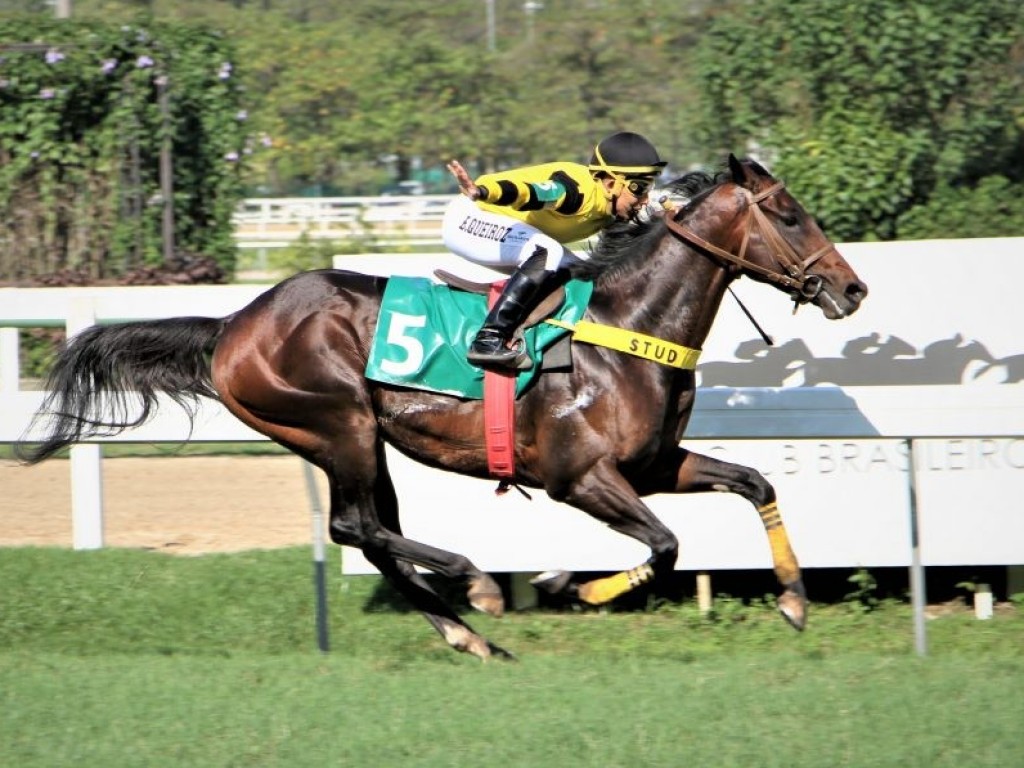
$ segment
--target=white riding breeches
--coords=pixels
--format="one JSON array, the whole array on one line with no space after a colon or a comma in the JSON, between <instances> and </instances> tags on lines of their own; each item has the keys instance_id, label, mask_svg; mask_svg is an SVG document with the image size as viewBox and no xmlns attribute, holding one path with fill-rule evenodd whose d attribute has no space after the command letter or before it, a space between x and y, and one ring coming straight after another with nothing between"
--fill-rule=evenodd
<instances>
[{"instance_id":1,"label":"white riding breeches","mask_svg":"<svg viewBox=\"0 0 1024 768\"><path fill-rule=\"evenodd\" d=\"M539 246L546 251L545 269L552 272L586 259L570 250L553 238L530 225L517 219L481 209L469 197L459 194L448 204L442 224L442 236L444 244L451 252L472 262L509 274L532 255Z\"/></svg>"}]
</instances>

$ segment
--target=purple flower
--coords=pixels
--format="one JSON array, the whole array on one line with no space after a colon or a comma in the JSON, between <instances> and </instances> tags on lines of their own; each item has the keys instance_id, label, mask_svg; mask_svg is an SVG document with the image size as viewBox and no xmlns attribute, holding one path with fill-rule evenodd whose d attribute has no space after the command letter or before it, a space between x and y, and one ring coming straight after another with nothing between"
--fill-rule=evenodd
<instances>
[{"instance_id":1,"label":"purple flower","mask_svg":"<svg viewBox=\"0 0 1024 768\"><path fill-rule=\"evenodd\" d=\"M45 55L45 60L47 64L55 64L61 61L65 58L65 54L55 49L49 49Z\"/></svg>"},{"instance_id":2,"label":"purple flower","mask_svg":"<svg viewBox=\"0 0 1024 768\"><path fill-rule=\"evenodd\" d=\"M40 99L49 100L54 98L56 94L55 90L51 88L45 88L40 90L39 95Z\"/></svg>"},{"instance_id":3,"label":"purple flower","mask_svg":"<svg viewBox=\"0 0 1024 768\"><path fill-rule=\"evenodd\" d=\"M29 154L31 158L36 159L40 156L38 151L33 151Z\"/></svg>"},{"instance_id":4,"label":"purple flower","mask_svg":"<svg viewBox=\"0 0 1024 768\"><path fill-rule=\"evenodd\" d=\"M273 141L271 137L267 134L263 133L260 138L261 144L265 147L270 147L273 145Z\"/></svg>"},{"instance_id":5,"label":"purple flower","mask_svg":"<svg viewBox=\"0 0 1024 768\"><path fill-rule=\"evenodd\" d=\"M221 80L226 80L230 78L233 70L232 64L228 62L224 62L221 66L218 73L218 78Z\"/></svg>"},{"instance_id":6,"label":"purple flower","mask_svg":"<svg viewBox=\"0 0 1024 768\"><path fill-rule=\"evenodd\" d=\"M101 70L104 75L109 75L115 70L118 65L118 61L115 59L105 59L102 64Z\"/></svg>"},{"instance_id":7,"label":"purple flower","mask_svg":"<svg viewBox=\"0 0 1024 768\"><path fill-rule=\"evenodd\" d=\"M230 151L224 155L224 159L230 162L234 162L238 161L239 157L238 152L234 151Z\"/></svg>"},{"instance_id":8,"label":"purple flower","mask_svg":"<svg viewBox=\"0 0 1024 768\"><path fill-rule=\"evenodd\" d=\"M136 67L140 69L152 67L154 64L154 60L147 55L139 56L136 62Z\"/></svg>"},{"instance_id":9,"label":"purple flower","mask_svg":"<svg viewBox=\"0 0 1024 768\"><path fill-rule=\"evenodd\" d=\"M248 116L247 110L239 110L236 114L236 119L239 121L243 121L247 120Z\"/></svg>"}]
</instances>

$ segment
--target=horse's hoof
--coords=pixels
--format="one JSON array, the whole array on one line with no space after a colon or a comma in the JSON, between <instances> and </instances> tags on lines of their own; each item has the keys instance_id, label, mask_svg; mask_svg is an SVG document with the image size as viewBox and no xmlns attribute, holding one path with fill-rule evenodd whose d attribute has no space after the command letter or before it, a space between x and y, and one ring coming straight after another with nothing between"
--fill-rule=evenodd
<instances>
[{"instance_id":1,"label":"horse's hoof","mask_svg":"<svg viewBox=\"0 0 1024 768\"><path fill-rule=\"evenodd\" d=\"M504 609L504 600L500 588L491 576L483 574L470 580L470 587L467 594L470 605L475 609L497 618L503 617Z\"/></svg>"},{"instance_id":2,"label":"horse's hoof","mask_svg":"<svg viewBox=\"0 0 1024 768\"><path fill-rule=\"evenodd\" d=\"M518 658L512 653L488 641L486 641L492 657L499 658L506 661L518 662Z\"/></svg>"},{"instance_id":3,"label":"horse's hoof","mask_svg":"<svg viewBox=\"0 0 1024 768\"><path fill-rule=\"evenodd\" d=\"M445 640L454 649L460 652L469 653L485 662L492 654L492 648L496 648L487 640L474 632L467 626L447 621L444 633Z\"/></svg>"},{"instance_id":4,"label":"horse's hoof","mask_svg":"<svg viewBox=\"0 0 1024 768\"><path fill-rule=\"evenodd\" d=\"M530 580L530 584L539 590L552 595L558 595L566 592L573 577L573 573L569 571L546 571L539 574Z\"/></svg>"},{"instance_id":5,"label":"horse's hoof","mask_svg":"<svg viewBox=\"0 0 1024 768\"><path fill-rule=\"evenodd\" d=\"M796 582L788 587L778 599L778 607L781 614L792 627L799 631L804 631L807 621L808 604L802 582Z\"/></svg>"},{"instance_id":6,"label":"horse's hoof","mask_svg":"<svg viewBox=\"0 0 1024 768\"><path fill-rule=\"evenodd\" d=\"M493 658L498 658L507 661L519 661L512 653L476 634L472 634L464 637L460 643L452 646L457 650L469 653L485 662Z\"/></svg>"}]
</instances>

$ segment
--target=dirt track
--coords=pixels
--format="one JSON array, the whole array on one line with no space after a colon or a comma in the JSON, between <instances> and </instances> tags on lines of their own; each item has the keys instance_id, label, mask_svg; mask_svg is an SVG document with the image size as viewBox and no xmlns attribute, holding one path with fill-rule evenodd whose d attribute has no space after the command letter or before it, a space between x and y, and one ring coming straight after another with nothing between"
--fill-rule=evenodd
<instances>
[{"instance_id":1,"label":"dirt track","mask_svg":"<svg viewBox=\"0 0 1024 768\"><path fill-rule=\"evenodd\" d=\"M293 456L267 457L168 457L104 459L103 468L105 542L107 546L153 549L182 555L309 544L311 537L309 504L301 461ZM30 468L10 462L0 462L0 546L50 545L71 547L72 539L69 462L54 460ZM325 484L318 478L321 502L326 505Z\"/></svg>"}]
</instances>

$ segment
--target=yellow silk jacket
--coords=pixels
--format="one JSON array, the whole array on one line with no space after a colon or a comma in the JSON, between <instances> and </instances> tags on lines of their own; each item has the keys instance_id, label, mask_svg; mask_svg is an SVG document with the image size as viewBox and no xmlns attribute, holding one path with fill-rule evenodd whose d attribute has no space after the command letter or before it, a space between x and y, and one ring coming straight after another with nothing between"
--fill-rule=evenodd
<instances>
[{"instance_id":1,"label":"yellow silk jacket","mask_svg":"<svg viewBox=\"0 0 1024 768\"><path fill-rule=\"evenodd\" d=\"M562 243L569 243L586 239L610 225L614 220L610 197L603 185L592 176L587 166L568 162L554 162L483 175L474 181L483 193L477 204L480 208L521 220Z\"/></svg>"}]
</instances>

